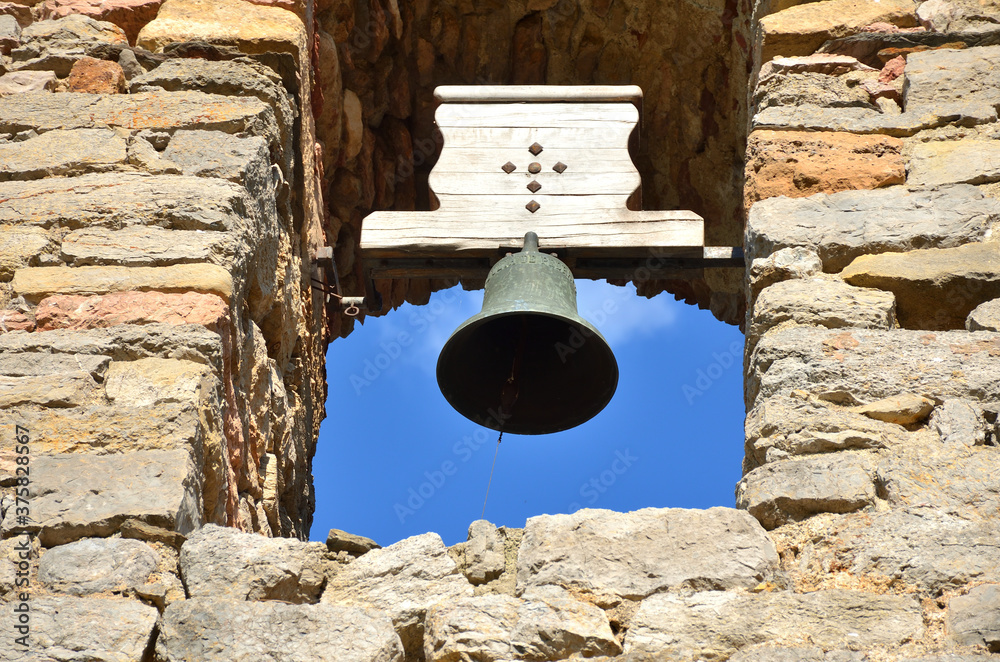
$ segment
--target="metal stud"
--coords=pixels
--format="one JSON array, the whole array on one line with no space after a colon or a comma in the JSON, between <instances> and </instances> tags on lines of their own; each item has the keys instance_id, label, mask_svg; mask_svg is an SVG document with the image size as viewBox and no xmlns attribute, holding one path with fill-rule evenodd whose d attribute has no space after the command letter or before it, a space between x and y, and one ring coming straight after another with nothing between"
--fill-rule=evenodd
<instances>
[{"instance_id":1,"label":"metal stud","mask_svg":"<svg viewBox=\"0 0 1000 662\"><path fill-rule=\"evenodd\" d=\"M558 162L553 166L553 170L560 174L564 172L567 168L568 166L562 162Z\"/></svg>"},{"instance_id":2,"label":"metal stud","mask_svg":"<svg viewBox=\"0 0 1000 662\"><path fill-rule=\"evenodd\" d=\"M534 162L528 165L528 169L529 173L534 174L538 174L541 170L541 166L539 162Z\"/></svg>"},{"instance_id":3,"label":"metal stud","mask_svg":"<svg viewBox=\"0 0 1000 662\"><path fill-rule=\"evenodd\" d=\"M529 212L534 213L540 208L540 204L533 200L531 200L525 207Z\"/></svg>"},{"instance_id":4,"label":"metal stud","mask_svg":"<svg viewBox=\"0 0 1000 662\"><path fill-rule=\"evenodd\" d=\"M507 174L509 174L516 170L516 165L509 161L501 167Z\"/></svg>"},{"instance_id":5,"label":"metal stud","mask_svg":"<svg viewBox=\"0 0 1000 662\"><path fill-rule=\"evenodd\" d=\"M533 193L535 193L542 188L541 184L534 180L527 184L527 188Z\"/></svg>"},{"instance_id":6,"label":"metal stud","mask_svg":"<svg viewBox=\"0 0 1000 662\"><path fill-rule=\"evenodd\" d=\"M536 142L530 146L529 150L532 154L536 156L543 151L543 147L538 143Z\"/></svg>"}]
</instances>

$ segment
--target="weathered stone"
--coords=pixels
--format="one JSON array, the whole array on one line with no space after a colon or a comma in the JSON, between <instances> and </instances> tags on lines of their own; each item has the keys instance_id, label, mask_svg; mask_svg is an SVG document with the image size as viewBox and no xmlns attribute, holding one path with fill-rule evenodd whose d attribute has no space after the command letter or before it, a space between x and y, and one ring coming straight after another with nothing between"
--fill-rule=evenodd
<instances>
[{"instance_id":1,"label":"weathered stone","mask_svg":"<svg viewBox=\"0 0 1000 662\"><path fill-rule=\"evenodd\" d=\"M961 645L985 645L993 652L1000 652L1000 584L987 584L973 588L965 595L955 597L950 600L947 621L948 634Z\"/></svg>"},{"instance_id":2,"label":"weathered stone","mask_svg":"<svg viewBox=\"0 0 1000 662\"><path fill-rule=\"evenodd\" d=\"M233 600L276 600L291 603L308 603L317 601L324 582L324 554L327 548L321 543L307 543L292 539L270 538L209 524L188 537L181 550L180 567L190 597L229 598Z\"/></svg>"},{"instance_id":3,"label":"weathered stone","mask_svg":"<svg viewBox=\"0 0 1000 662\"><path fill-rule=\"evenodd\" d=\"M20 269L16 272L12 284L15 292L32 301L38 301L47 296L57 294L80 295L104 294L127 291L149 291L176 292L193 291L218 295L227 301L232 293L233 283L231 275L221 267L209 264L184 264L160 267L87 266L74 268L64 267L31 267Z\"/></svg>"},{"instance_id":4,"label":"weathered stone","mask_svg":"<svg viewBox=\"0 0 1000 662\"><path fill-rule=\"evenodd\" d=\"M12 49L16 48L20 45L21 27L16 17L8 14L0 14L0 54L9 55Z\"/></svg>"},{"instance_id":5,"label":"weathered stone","mask_svg":"<svg viewBox=\"0 0 1000 662\"><path fill-rule=\"evenodd\" d=\"M173 603L164 612L156 645L157 658L170 662L197 660L207 662L226 662L236 659L268 659L277 662L320 662L333 659L339 662L403 662L403 654L399 639L387 617L379 612L329 605L290 605L277 602L241 602L228 599L194 598Z\"/></svg>"},{"instance_id":6,"label":"weathered stone","mask_svg":"<svg viewBox=\"0 0 1000 662\"><path fill-rule=\"evenodd\" d=\"M794 6L762 18L760 22L761 38L759 61L765 62L777 56L796 56L812 54L827 40L858 32L862 27L877 22L886 22L902 27L916 26L915 4L908 0L893 0L889 2L872 3L855 0L823 0L821 4L813 3L814 7Z\"/></svg>"},{"instance_id":7,"label":"weathered stone","mask_svg":"<svg viewBox=\"0 0 1000 662\"><path fill-rule=\"evenodd\" d=\"M745 248L749 260L765 257L782 248L800 246L818 251L826 272L839 272L858 256L867 254L905 251L922 248L947 248L983 239L1000 223L1000 200L989 198L972 186L959 185L936 191L909 192L900 187L871 191L847 191L831 194L817 194L804 199L773 198L756 203L750 213Z\"/></svg>"},{"instance_id":8,"label":"weathered stone","mask_svg":"<svg viewBox=\"0 0 1000 662\"><path fill-rule=\"evenodd\" d=\"M162 156L179 165L185 175L222 178L237 183L242 183L250 176L262 177L262 173L253 171L269 171L269 160L266 142L260 137L240 138L213 131L181 131L174 134Z\"/></svg>"},{"instance_id":9,"label":"weathered stone","mask_svg":"<svg viewBox=\"0 0 1000 662\"><path fill-rule=\"evenodd\" d=\"M69 92L100 94L114 94L123 93L128 89L123 69L117 63L88 57L84 57L74 63L68 78L67 84Z\"/></svg>"},{"instance_id":10,"label":"weathered stone","mask_svg":"<svg viewBox=\"0 0 1000 662\"><path fill-rule=\"evenodd\" d=\"M934 401L912 393L901 393L901 394L878 400L874 402L855 407L851 410L870 418L903 426L913 425L927 418L934 408Z\"/></svg>"},{"instance_id":11,"label":"weathered stone","mask_svg":"<svg viewBox=\"0 0 1000 662\"><path fill-rule=\"evenodd\" d=\"M790 521L800 521L818 513L827 512L842 513L851 512L873 504L876 495L869 462L855 454L837 453L769 463L753 470L741 480L736 489L736 507L745 509L759 521L769 531Z\"/></svg>"},{"instance_id":12,"label":"weathered stone","mask_svg":"<svg viewBox=\"0 0 1000 662\"><path fill-rule=\"evenodd\" d=\"M13 94L51 92L55 90L58 80L54 72L48 71L33 71L24 70L9 72L0 77L0 96Z\"/></svg>"},{"instance_id":13,"label":"weathered stone","mask_svg":"<svg viewBox=\"0 0 1000 662\"><path fill-rule=\"evenodd\" d=\"M944 33L955 32L997 32L1000 21L1000 9L994 3L965 0L929 0L920 5L917 11L917 15L922 25L931 30Z\"/></svg>"},{"instance_id":14,"label":"weathered stone","mask_svg":"<svg viewBox=\"0 0 1000 662\"><path fill-rule=\"evenodd\" d=\"M0 2L0 14L13 16L21 28L27 27L34 21L31 13L31 7L15 2Z\"/></svg>"},{"instance_id":15,"label":"weathered stone","mask_svg":"<svg viewBox=\"0 0 1000 662\"><path fill-rule=\"evenodd\" d=\"M0 310L0 333L4 333L21 330L26 331L33 331L35 328L35 322L34 318L15 310Z\"/></svg>"},{"instance_id":16,"label":"weathered stone","mask_svg":"<svg viewBox=\"0 0 1000 662\"><path fill-rule=\"evenodd\" d=\"M959 444L969 447L983 445L987 438L987 425L978 409L965 400L955 399L947 399L934 412L931 418L929 427L937 432L942 442L946 444Z\"/></svg>"},{"instance_id":17,"label":"weathered stone","mask_svg":"<svg viewBox=\"0 0 1000 662\"><path fill-rule=\"evenodd\" d=\"M774 106L791 106L809 103L819 106L836 108L855 107L875 109L868 92L859 85L850 86L844 78L817 73L790 73L781 75L772 75L760 82L754 92L752 103L757 110Z\"/></svg>"},{"instance_id":18,"label":"weathered stone","mask_svg":"<svg viewBox=\"0 0 1000 662\"><path fill-rule=\"evenodd\" d=\"M82 370L41 376L13 377L0 377L0 408L34 403L46 407L76 407L93 398L97 391L97 386L91 376Z\"/></svg>"},{"instance_id":19,"label":"weathered stone","mask_svg":"<svg viewBox=\"0 0 1000 662\"><path fill-rule=\"evenodd\" d=\"M357 157L362 148L363 130L362 105L356 94L350 90L345 90L343 103L344 113L343 117L344 139L343 154L348 161Z\"/></svg>"},{"instance_id":20,"label":"weathered stone","mask_svg":"<svg viewBox=\"0 0 1000 662\"><path fill-rule=\"evenodd\" d=\"M862 64L855 58L843 55L812 54L804 56L790 57L777 57L762 64L757 78L761 83L773 75L781 75L811 73L839 76L852 71L875 71L875 69Z\"/></svg>"},{"instance_id":21,"label":"weathered stone","mask_svg":"<svg viewBox=\"0 0 1000 662\"><path fill-rule=\"evenodd\" d=\"M132 139L128 146L127 153L128 163L145 172L156 175L169 174L181 174L181 170L177 165L162 157L150 143L140 137Z\"/></svg>"},{"instance_id":22,"label":"weathered stone","mask_svg":"<svg viewBox=\"0 0 1000 662\"><path fill-rule=\"evenodd\" d=\"M131 82L135 78L146 72L138 61L134 53L131 49L122 49L119 55L118 62L122 69L127 81Z\"/></svg>"},{"instance_id":23,"label":"weathered stone","mask_svg":"<svg viewBox=\"0 0 1000 662\"><path fill-rule=\"evenodd\" d=\"M848 409L815 398L797 397L779 396L760 401L747 416L745 424L746 442L745 474L760 465L792 455L805 455L842 450L887 448L906 442L908 436L904 428L898 425L874 420Z\"/></svg>"},{"instance_id":24,"label":"weathered stone","mask_svg":"<svg viewBox=\"0 0 1000 662\"><path fill-rule=\"evenodd\" d=\"M169 43L199 41L215 44L235 46L246 53L287 52L299 57L305 48L306 32L302 22L295 14L278 8L250 4L235 0L167 0L161 7L157 17L141 29L136 44L153 52L162 50Z\"/></svg>"},{"instance_id":25,"label":"weathered stone","mask_svg":"<svg viewBox=\"0 0 1000 662\"><path fill-rule=\"evenodd\" d=\"M952 248L936 248L899 253L860 256L844 269L842 275L846 282L862 287L872 287L892 292L896 298L896 309L900 325L905 328L937 330L950 329L964 329L967 316L981 303L1000 296L1000 243L972 243Z\"/></svg>"},{"instance_id":26,"label":"weathered stone","mask_svg":"<svg viewBox=\"0 0 1000 662\"><path fill-rule=\"evenodd\" d=\"M120 528L121 538L140 540L159 543L179 550L186 539L184 535L164 528L150 525L140 520L131 519L125 521Z\"/></svg>"},{"instance_id":27,"label":"weathered stone","mask_svg":"<svg viewBox=\"0 0 1000 662\"><path fill-rule=\"evenodd\" d=\"M1000 45L956 50L952 49L939 49L913 53L908 56L905 70L904 107L907 113L933 112L941 115L967 113L966 107L982 107L985 114L991 108L995 109L997 95L1000 94L1000 74L994 64L1000 56Z\"/></svg>"},{"instance_id":28,"label":"weathered stone","mask_svg":"<svg viewBox=\"0 0 1000 662\"><path fill-rule=\"evenodd\" d=\"M966 138L958 141L938 141L920 142L913 146L909 159L907 185L912 188L939 186L958 183L983 184L1000 180L1000 141L992 140L978 140Z\"/></svg>"},{"instance_id":29,"label":"weathered stone","mask_svg":"<svg viewBox=\"0 0 1000 662\"><path fill-rule=\"evenodd\" d=\"M357 559L330 578L322 596L323 603L381 609L390 615L408 657L419 657L423 644L425 614L429 608L441 602L451 602L458 598L473 596L473 587L459 572L439 536L433 532L405 539L385 548L372 550Z\"/></svg>"},{"instance_id":30,"label":"weathered stone","mask_svg":"<svg viewBox=\"0 0 1000 662\"><path fill-rule=\"evenodd\" d=\"M89 355L57 354L11 353L0 351L0 375L11 377L30 377L50 375L80 371L84 372L97 381L103 381L110 361L109 357Z\"/></svg>"},{"instance_id":31,"label":"weathered stone","mask_svg":"<svg viewBox=\"0 0 1000 662\"><path fill-rule=\"evenodd\" d=\"M495 525L485 520L477 520L471 524L468 531L467 542L462 545L462 560L459 564L462 572L473 585L479 585L495 580L503 573L505 568L504 543Z\"/></svg>"},{"instance_id":32,"label":"weathered stone","mask_svg":"<svg viewBox=\"0 0 1000 662\"><path fill-rule=\"evenodd\" d=\"M125 362L113 362L108 369L105 381L105 388L108 398L117 405L127 407L143 407L173 402L196 402L206 396L205 391L219 387L210 368L202 364L171 359L147 358Z\"/></svg>"},{"instance_id":33,"label":"weathered stone","mask_svg":"<svg viewBox=\"0 0 1000 662\"><path fill-rule=\"evenodd\" d=\"M829 193L848 190L869 189L904 183L906 175L902 153L902 141L888 136L862 136L841 132L807 133L791 131L755 131L748 139L744 196L747 209L759 200L776 196L803 197L822 192Z\"/></svg>"},{"instance_id":34,"label":"weathered stone","mask_svg":"<svg viewBox=\"0 0 1000 662\"><path fill-rule=\"evenodd\" d=\"M902 589L912 587L935 593L974 582L1000 582L1000 529L995 519L971 521L936 511L930 508L919 507L880 513L849 515L836 518L832 527L820 534L813 533L800 545L799 558L792 568L794 574L800 572L822 578L827 577L836 585L838 574L831 574L830 559L836 559L836 565L847 577L863 586L879 586L894 585Z\"/></svg>"},{"instance_id":35,"label":"weathered stone","mask_svg":"<svg viewBox=\"0 0 1000 662\"><path fill-rule=\"evenodd\" d=\"M137 451L128 454L100 456L78 454L51 456L34 456L32 462L32 482L28 491L32 506L31 515L36 524L42 544L49 547L68 543L81 538L111 536L125 519L136 518L149 523L185 533L201 524L200 468L195 467L186 451ZM13 512L8 512L1 527L5 534L18 529Z\"/></svg>"},{"instance_id":36,"label":"weathered stone","mask_svg":"<svg viewBox=\"0 0 1000 662\"><path fill-rule=\"evenodd\" d=\"M821 273L823 266L816 251L801 247L779 249L766 257L760 257L752 260L748 274L749 286L749 292L748 297L751 308L759 294L763 289L775 283L791 279L811 277Z\"/></svg>"},{"instance_id":37,"label":"weathered stone","mask_svg":"<svg viewBox=\"0 0 1000 662\"><path fill-rule=\"evenodd\" d=\"M775 647L765 644L743 648L730 658L729 662L867 662L868 658L860 651L842 650L824 651L823 648L810 646Z\"/></svg>"},{"instance_id":38,"label":"weathered stone","mask_svg":"<svg viewBox=\"0 0 1000 662\"><path fill-rule=\"evenodd\" d=\"M966 321L966 329L970 331L1000 331L1000 298L979 305L970 313Z\"/></svg>"},{"instance_id":39,"label":"weathered stone","mask_svg":"<svg viewBox=\"0 0 1000 662\"><path fill-rule=\"evenodd\" d=\"M151 643L158 615L156 608L129 599L59 596L43 596L33 595L30 602L31 617L30 646L26 649L14 644L15 639L21 635L14 629L17 620L8 617L0 619L0 636L5 641L4 662L33 662L37 660L92 660L96 662L125 662L142 659L145 650Z\"/></svg>"},{"instance_id":40,"label":"weathered stone","mask_svg":"<svg viewBox=\"0 0 1000 662\"><path fill-rule=\"evenodd\" d=\"M944 105L919 107L911 112L893 113L856 107L832 108L806 103L796 106L774 106L765 108L754 114L751 123L751 130L832 131L860 134L883 134L900 137L912 136L921 131L951 125L971 126L991 123L997 121L997 111L994 107L981 102L960 101Z\"/></svg>"},{"instance_id":41,"label":"weathered stone","mask_svg":"<svg viewBox=\"0 0 1000 662\"><path fill-rule=\"evenodd\" d=\"M218 334L194 324L175 325L159 323L141 325L119 325L107 329L83 330L57 330L31 333L17 332L0 335L0 350L14 352L41 352L87 354L102 354L118 361L126 361L150 357L169 358L192 361L215 366L221 370L221 341Z\"/></svg>"},{"instance_id":42,"label":"weathered stone","mask_svg":"<svg viewBox=\"0 0 1000 662\"><path fill-rule=\"evenodd\" d=\"M142 324L161 323L177 325L184 324L198 324L215 331L225 330L220 324L226 320L228 309L224 301L218 296L193 292L177 293L147 292L124 292L98 296L88 296L57 295L41 300L36 310L36 318L39 330L70 329L78 330L104 328L122 324Z\"/></svg>"},{"instance_id":43,"label":"weathered stone","mask_svg":"<svg viewBox=\"0 0 1000 662\"><path fill-rule=\"evenodd\" d=\"M119 591L136 587L145 583L157 566L159 556L151 547L141 541L116 538L104 539L87 538L53 548L43 554L38 565L38 577L40 582L52 590L77 595L84 595L112 590Z\"/></svg>"},{"instance_id":44,"label":"weathered stone","mask_svg":"<svg viewBox=\"0 0 1000 662\"><path fill-rule=\"evenodd\" d=\"M894 298L892 294L874 289L853 287L837 279L828 277L789 280L776 283L762 291L755 303L748 334L751 339L758 338L770 328L789 322L805 325L820 326L828 328L855 327L879 329L891 329L896 326Z\"/></svg>"},{"instance_id":45,"label":"weathered stone","mask_svg":"<svg viewBox=\"0 0 1000 662\"><path fill-rule=\"evenodd\" d=\"M158 92L92 96L69 93L41 94L22 94L14 98L0 97L0 131L12 133L33 129L41 132L60 129L95 128L106 126L130 129L199 129L258 135L266 137L277 136L273 110L254 97L228 97L185 91L172 93Z\"/></svg>"},{"instance_id":46,"label":"weathered stone","mask_svg":"<svg viewBox=\"0 0 1000 662\"><path fill-rule=\"evenodd\" d=\"M135 225L158 226L175 229L216 231L237 229L252 204L245 190L230 182L196 177L153 177L119 173L107 173L29 182L0 182L0 223L46 227L66 227L74 229L94 226L115 229Z\"/></svg>"},{"instance_id":47,"label":"weathered stone","mask_svg":"<svg viewBox=\"0 0 1000 662\"><path fill-rule=\"evenodd\" d=\"M113 131L106 129L81 129L77 130L55 130L46 132L34 138L21 142L9 144L0 144L0 181L37 179L58 176L69 176L86 173L112 170L126 163L126 141Z\"/></svg>"},{"instance_id":48,"label":"weathered stone","mask_svg":"<svg viewBox=\"0 0 1000 662\"><path fill-rule=\"evenodd\" d=\"M47 233L42 230L35 228L5 227L0 235L0 280L9 281L18 268L36 265L40 254L47 251L51 242Z\"/></svg>"},{"instance_id":49,"label":"weathered stone","mask_svg":"<svg viewBox=\"0 0 1000 662\"><path fill-rule=\"evenodd\" d=\"M866 400L886 398L906 392L936 398L959 397L979 402L994 402L1000 400L1000 372L995 369L1000 351L1000 334L987 332L945 332L931 333L904 330L884 331L858 329L845 331L792 327L773 330L761 339L749 360L746 385L748 401L801 389L809 393L841 392Z\"/></svg>"},{"instance_id":50,"label":"weathered stone","mask_svg":"<svg viewBox=\"0 0 1000 662\"><path fill-rule=\"evenodd\" d=\"M440 604L428 610L423 658L430 662L464 659L483 660L526 659L533 660L559 660L578 655L589 658L598 655L615 655L621 652L621 647L611 630L607 617L598 607L575 600L566 591L553 587L536 589L523 599L502 595L483 595Z\"/></svg>"},{"instance_id":51,"label":"weathered stone","mask_svg":"<svg viewBox=\"0 0 1000 662\"><path fill-rule=\"evenodd\" d=\"M132 226L117 231L104 228L87 228L71 232L64 237L62 244L62 257L73 266L111 265L134 266L166 266L179 263L211 261L215 255L223 252L223 245L233 238L222 233L171 230L155 227Z\"/></svg>"},{"instance_id":52,"label":"weathered stone","mask_svg":"<svg viewBox=\"0 0 1000 662\"><path fill-rule=\"evenodd\" d=\"M120 28L111 23L100 21L81 15L73 14L56 20L37 21L24 29L21 38L21 47L11 53L16 68L22 69L54 71L60 77L68 76L75 62L86 56L97 56L102 48L127 45L126 35Z\"/></svg>"},{"instance_id":53,"label":"weathered stone","mask_svg":"<svg viewBox=\"0 0 1000 662\"><path fill-rule=\"evenodd\" d=\"M337 529L331 529L328 534L326 545L329 551L335 553L342 551L346 552L352 556L360 556L373 549L378 549L381 547L371 539L353 534Z\"/></svg>"},{"instance_id":54,"label":"weathered stone","mask_svg":"<svg viewBox=\"0 0 1000 662\"><path fill-rule=\"evenodd\" d=\"M542 515L528 519L518 558L517 591L521 593L533 586L554 585L591 594L616 603L619 598L638 599L672 587L722 590L739 587L751 587L770 578L777 569L777 556L772 543L757 523L747 514L734 509L718 508L699 510L647 508L630 513L585 509L569 515Z\"/></svg>"},{"instance_id":55,"label":"weathered stone","mask_svg":"<svg viewBox=\"0 0 1000 662\"><path fill-rule=\"evenodd\" d=\"M800 642L805 635L815 644L825 648L894 645L920 637L924 630L919 602L914 596L874 595L858 591L829 590L803 594L780 592L751 595L722 592L702 592L687 597L670 594L658 594L644 600L634 618L625 639L626 652L671 652L677 660L724 658L749 645L766 642Z\"/></svg>"},{"instance_id":56,"label":"weathered stone","mask_svg":"<svg viewBox=\"0 0 1000 662\"><path fill-rule=\"evenodd\" d=\"M906 507L928 507L967 518L997 518L1000 514L1000 449L994 446L969 448L963 445L943 444L936 436L919 442L915 441L880 459L876 471L876 478L885 499L893 506Z\"/></svg>"},{"instance_id":57,"label":"weathered stone","mask_svg":"<svg viewBox=\"0 0 1000 662\"><path fill-rule=\"evenodd\" d=\"M88 16L96 20L110 22L122 28L130 44L135 44L140 29L155 17L163 0L46 0L39 5L40 19L54 19L75 14Z\"/></svg>"}]
</instances>

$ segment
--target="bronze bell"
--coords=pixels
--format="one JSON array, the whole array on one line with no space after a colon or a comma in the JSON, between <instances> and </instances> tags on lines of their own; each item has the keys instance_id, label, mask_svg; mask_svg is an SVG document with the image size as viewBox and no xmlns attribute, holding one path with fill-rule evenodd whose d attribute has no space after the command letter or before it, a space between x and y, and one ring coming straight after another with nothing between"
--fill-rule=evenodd
<instances>
[{"instance_id":1,"label":"bronze bell","mask_svg":"<svg viewBox=\"0 0 1000 662\"><path fill-rule=\"evenodd\" d=\"M507 255L492 268L487 277L482 311L464 322L448 339L437 362L437 379L444 397L460 414L488 428L516 434L545 434L565 430L586 422L602 410L612 398L618 382L618 364L608 344L595 327L577 314L576 291L571 270L556 257L538 252L536 233L528 232L521 252Z\"/></svg>"}]
</instances>

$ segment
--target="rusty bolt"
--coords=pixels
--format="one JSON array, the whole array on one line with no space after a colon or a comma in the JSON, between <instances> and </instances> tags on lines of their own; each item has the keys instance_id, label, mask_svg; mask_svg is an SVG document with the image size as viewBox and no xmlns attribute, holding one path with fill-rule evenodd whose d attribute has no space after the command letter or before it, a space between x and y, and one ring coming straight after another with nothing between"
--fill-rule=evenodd
<instances>
[{"instance_id":1,"label":"rusty bolt","mask_svg":"<svg viewBox=\"0 0 1000 662\"><path fill-rule=\"evenodd\" d=\"M531 200L526 206L526 208L529 212L534 213L540 208L540 204L533 200Z\"/></svg>"},{"instance_id":2,"label":"rusty bolt","mask_svg":"<svg viewBox=\"0 0 1000 662\"><path fill-rule=\"evenodd\" d=\"M532 193L536 193L542 186L538 182L533 180L526 186Z\"/></svg>"},{"instance_id":3,"label":"rusty bolt","mask_svg":"<svg viewBox=\"0 0 1000 662\"><path fill-rule=\"evenodd\" d=\"M538 174L541 170L541 166L539 162L534 162L528 165L528 171L532 174Z\"/></svg>"},{"instance_id":4,"label":"rusty bolt","mask_svg":"<svg viewBox=\"0 0 1000 662\"><path fill-rule=\"evenodd\" d=\"M536 142L530 146L529 150L533 155L537 155L543 151L543 147L538 143Z\"/></svg>"},{"instance_id":5,"label":"rusty bolt","mask_svg":"<svg viewBox=\"0 0 1000 662\"><path fill-rule=\"evenodd\" d=\"M568 166L562 162L558 162L553 166L553 170L560 174L564 172L567 168Z\"/></svg>"},{"instance_id":6,"label":"rusty bolt","mask_svg":"<svg viewBox=\"0 0 1000 662\"><path fill-rule=\"evenodd\" d=\"M503 170L508 174L509 174L516 170L516 166L512 163L508 161L507 163L502 166L502 170Z\"/></svg>"}]
</instances>

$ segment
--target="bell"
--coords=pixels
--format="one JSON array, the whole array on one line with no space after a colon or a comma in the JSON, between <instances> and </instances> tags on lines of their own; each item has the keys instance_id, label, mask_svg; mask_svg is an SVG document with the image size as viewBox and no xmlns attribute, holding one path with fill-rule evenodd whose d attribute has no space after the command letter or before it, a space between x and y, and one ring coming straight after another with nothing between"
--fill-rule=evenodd
<instances>
[{"instance_id":1,"label":"bell","mask_svg":"<svg viewBox=\"0 0 1000 662\"><path fill-rule=\"evenodd\" d=\"M571 270L556 257L538 252L536 233L528 232L521 252L507 255L492 268L487 277L482 311L464 322L447 341L437 362L437 379L444 397L462 415L487 428L517 434L547 434L578 426L598 414L612 398L618 382L618 364L608 344L595 327L577 314L576 291Z\"/></svg>"}]
</instances>

